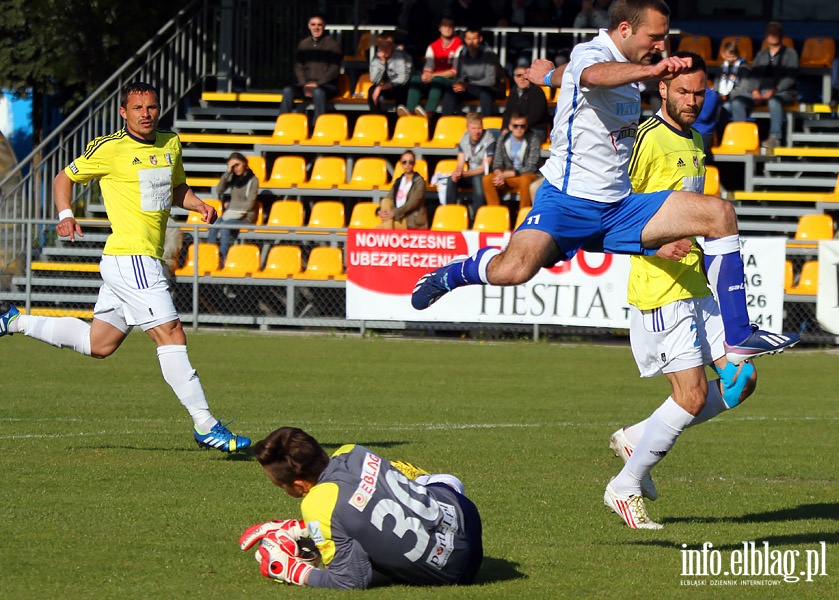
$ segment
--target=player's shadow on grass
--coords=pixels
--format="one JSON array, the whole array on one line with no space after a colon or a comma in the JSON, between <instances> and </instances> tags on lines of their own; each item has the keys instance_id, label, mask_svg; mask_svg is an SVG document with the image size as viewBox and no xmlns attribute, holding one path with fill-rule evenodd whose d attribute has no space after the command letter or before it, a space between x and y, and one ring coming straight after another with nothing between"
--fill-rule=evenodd
<instances>
[{"instance_id":1,"label":"player's shadow on grass","mask_svg":"<svg viewBox=\"0 0 839 600\"><path fill-rule=\"evenodd\" d=\"M740 516L708 517L679 517L662 519L667 523L755 523L784 522L799 520L824 519L839 521L839 501L815 504L805 504L794 507L758 513L750 513Z\"/></svg>"},{"instance_id":2,"label":"player's shadow on grass","mask_svg":"<svg viewBox=\"0 0 839 600\"><path fill-rule=\"evenodd\" d=\"M518 563L504 559L489 557L485 556L475 580L475 584L479 585L525 578L525 574L518 570Z\"/></svg>"}]
</instances>

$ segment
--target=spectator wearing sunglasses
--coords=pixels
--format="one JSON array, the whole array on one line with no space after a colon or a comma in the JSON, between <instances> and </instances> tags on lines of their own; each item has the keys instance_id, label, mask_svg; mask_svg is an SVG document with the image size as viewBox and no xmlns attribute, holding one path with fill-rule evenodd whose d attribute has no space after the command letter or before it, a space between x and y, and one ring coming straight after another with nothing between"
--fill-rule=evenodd
<instances>
[{"instance_id":1,"label":"spectator wearing sunglasses","mask_svg":"<svg viewBox=\"0 0 839 600\"><path fill-rule=\"evenodd\" d=\"M528 129L527 116L517 112L511 115L509 123L509 131L498 140L492 163L492 171L484 176L482 184L487 205L500 205L500 194L510 192L519 194L520 208L533 205L529 186L537 177L541 158L539 141L535 133Z\"/></svg>"},{"instance_id":2,"label":"spectator wearing sunglasses","mask_svg":"<svg viewBox=\"0 0 839 600\"><path fill-rule=\"evenodd\" d=\"M400 155L400 165L404 173L395 179L387 195L381 201L379 215L383 222L377 228L390 229L428 229L428 218L425 204L426 192L426 183L422 176L414 171L416 160L414 153L409 150Z\"/></svg>"},{"instance_id":3,"label":"spectator wearing sunglasses","mask_svg":"<svg viewBox=\"0 0 839 600\"><path fill-rule=\"evenodd\" d=\"M529 81L526 76L527 66L517 66L514 70L513 77L515 85L507 99L503 115L501 135L506 134L509 130L509 123L512 114L517 113L526 116L529 130L536 134L540 144L546 141L551 119L548 110L547 99L542 89Z\"/></svg>"}]
</instances>

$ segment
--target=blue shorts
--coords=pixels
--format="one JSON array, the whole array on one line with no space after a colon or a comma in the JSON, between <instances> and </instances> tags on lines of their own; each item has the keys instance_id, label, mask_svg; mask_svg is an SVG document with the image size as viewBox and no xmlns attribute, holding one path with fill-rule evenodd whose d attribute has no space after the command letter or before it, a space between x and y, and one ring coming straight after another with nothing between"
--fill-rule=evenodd
<instances>
[{"instance_id":1,"label":"blue shorts","mask_svg":"<svg viewBox=\"0 0 839 600\"><path fill-rule=\"evenodd\" d=\"M561 255L559 260L568 260L580 250L618 254L654 255L658 250L641 247L641 234L644 227L663 204L670 194L670 190L647 193L632 193L622 200L612 203L597 202L565 194L546 180L540 187L536 195L533 207L517 230L534 229L550 234L559 248Z\"/></svg>"}]
</instances>

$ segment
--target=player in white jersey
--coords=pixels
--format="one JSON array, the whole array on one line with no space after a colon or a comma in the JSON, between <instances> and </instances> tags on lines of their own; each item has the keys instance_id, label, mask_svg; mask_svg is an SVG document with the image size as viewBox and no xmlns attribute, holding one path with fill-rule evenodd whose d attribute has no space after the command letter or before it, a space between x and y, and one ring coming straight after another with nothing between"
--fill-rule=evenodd
<instances>
[{"instance_id":1,"label":"player in white jersey","mask_svg":"<svg viewBox=\"0 0 839 600\"><path fill-rule=\"evenodd\" d=\"M158 130L160 111L159 94L153 86L138 81L123 86L119 112L125 123L123 130L91 140L83 154L56 176L53 184L54 200L59 219L55 232L71 241L84 236L71 208L72 190L75 183L85 184L98 177L112 232L106 243L100 265L103 281L93 313L93 324L69 317L46 317L21 314L13 304L0 308L0 335L19 333L61 348L69 348L87 356L103 359L116 351L134 326L140 326L156 344L158 358L163 376L194 421L193 438L201 446L232 453L250 446L250 439L232 433L211 414L197 373L188 359L185 333L170 294L162 263L164 235L172 204L200 213L207 224L215 221L215 210L194 194L187 184L181 157L181 144L176 134Z\"/></svg>"},{"instance_id":2,"label":"player in white jersey","mask_svg":"<svg viewBox=\"0 0 839 600\"><path fill-rule=\"evenodd\" d=\"M669 9L663 0L617 0L613 8L611 26L590 42L577 45L564 72L551 139L551 155L542 171L547 179L538 192L531 212L504 249L484 248L465 260L459 260L420 278L411 297L414 308L423 310L460 285L517 285L530 280L542 268L571 258L579 250L650 255L667 243L698 235L706 238L706 265L709 279L719 301L725 329L726 352L730 361L738 363L760 355L780 352L798 342L797 334L771 334L750 324L746 305L745 282L736 217L732 204L719 198L686 191L664 191L641 194L632 193L627 167L640 117L640 81L671 79L690 67L690 59L662 57L669 28Z\"/></svg>"}]
</instances>

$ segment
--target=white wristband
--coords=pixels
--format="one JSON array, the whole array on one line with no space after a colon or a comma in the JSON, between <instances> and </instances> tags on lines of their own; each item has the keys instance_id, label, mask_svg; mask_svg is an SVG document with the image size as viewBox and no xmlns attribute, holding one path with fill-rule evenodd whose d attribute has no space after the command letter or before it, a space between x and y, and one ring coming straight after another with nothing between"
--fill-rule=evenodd
<instances>
[{"instance_id":1,"label":"white wristband","mask_svg":"<svg viewBox=\"0 0 839 600\"><path fill-rule=\"evenodd\" d=\"M61 211L60 211L58 215L58 221L60 222L65 219L67 218L71 218L75 219L73 211L70 209L65 209Z\"/></svg>"}]
</instances>

